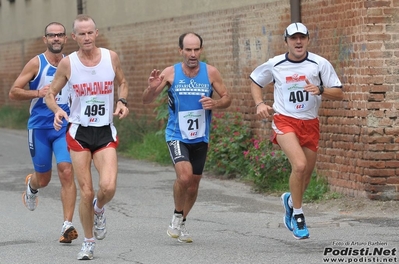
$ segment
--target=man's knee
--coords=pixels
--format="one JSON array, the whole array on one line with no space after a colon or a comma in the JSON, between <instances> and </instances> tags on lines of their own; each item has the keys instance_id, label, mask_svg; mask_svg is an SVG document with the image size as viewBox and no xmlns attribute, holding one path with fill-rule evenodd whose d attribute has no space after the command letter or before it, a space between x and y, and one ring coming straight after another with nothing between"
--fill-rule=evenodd
<instances>
[{"instance_id":1,"label":"man's knee","mask_svg":"<svg viewBox=\"0 0 399 264\"><path fill-rule=\"evenodd\" d=\"M39 188L43 188L47 186L49 183L51 179L51 170L43 173L37 172L35 172L37 181L36 182L39 186Z\"/></svg>"},{"instance_id":2,"label":"man's knee","mask_svg":"<svg viewBox=\"0 0 399 264\"><path fill-rule=\"evenodd\" d=\"M113 196L116 191L116 184L112 182L106 182L104 183L100 183L99 186L100 191L106 196Z\"/></svg>"}]
</instances>

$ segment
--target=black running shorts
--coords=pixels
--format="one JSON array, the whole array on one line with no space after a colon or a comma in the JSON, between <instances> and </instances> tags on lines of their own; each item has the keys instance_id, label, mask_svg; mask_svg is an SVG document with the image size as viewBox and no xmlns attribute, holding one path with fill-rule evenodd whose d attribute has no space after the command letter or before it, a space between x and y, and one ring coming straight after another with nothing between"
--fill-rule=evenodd
<instances>
[{"instance_id":1,"label":"black running shorts","mask_svg":"<svg viewBox=\"0 0 399 264\"><path fill-rule=\"evenodd\" d=\"M208 143L204 142L194 143L190 144L182 142L177 140L169 141L167 143L169 150L171 158L174 164L181 161L189 161L193 168L193 174L202 175L205 164L208 148Z\"/></svg>"}]
</instances>

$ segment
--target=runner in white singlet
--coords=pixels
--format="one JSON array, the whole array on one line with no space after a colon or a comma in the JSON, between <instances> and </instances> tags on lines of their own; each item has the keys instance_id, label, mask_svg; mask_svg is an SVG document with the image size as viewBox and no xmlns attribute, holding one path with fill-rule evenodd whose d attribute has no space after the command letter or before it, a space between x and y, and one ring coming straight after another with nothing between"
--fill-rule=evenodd
<instances>
[{"instance_id":1,"label":"runner in white singlet","mask_svg":"<svg viewBox=\"0 0 399 264\"><path fill-rule=\"evenodd\" d=\"M67 135L67 141L80 189L80 201L79 210L82 226L84 230L84 240L80 251L77 257L80 261L93 259L93 254L96 243L94 239L101 240L107 235L105 212L105 206L114 196L116 190L117 174L118 169L116 148L118 144L117 132L113 124L113 117L125 118L129 111L127 107L128 86L117 54L113 51L96 47L95 41L98 34L98 30L94 21L89 15L78 15L74 21L72 36L79 46L79 50L66 57L60 62L58 70L46 96L46 102L49 108L55 113L54 126L57 130L65 118L70 123ZM66 83L71 91L71 116L57 106L54 97ZM99 175L99 190L95 193L92 183L91 165L93 161ZM114 111L114 94L117 87L118 99ZM113 86L116 81L120 87Z\"/></svg>"}]
</instances>

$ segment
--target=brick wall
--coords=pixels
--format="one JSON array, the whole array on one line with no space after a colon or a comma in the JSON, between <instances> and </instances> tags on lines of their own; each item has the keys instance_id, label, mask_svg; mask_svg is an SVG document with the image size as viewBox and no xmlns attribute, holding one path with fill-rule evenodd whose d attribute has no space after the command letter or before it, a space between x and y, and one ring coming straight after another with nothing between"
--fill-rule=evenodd
<instances>
[{"instance_id":1,"label":"brick wall","mask_svg":"<svg viewBox=\"0 0 399 264\"><path fill-rule=\"evenodd\" d=\"M399 200L398 190L399 180L397 174L399 163L397 157L399 129L397 125L398 56L397 46L399 27L398 18L399 0L376 1L340 0L331 1L317 0L303 0L301 8L302 20L309 28L311 36L310 50L327 58L332 63L345 87L345 101L324 101L320 111L321 133L320 147L317 165L317 173L327 177L332 190L351 196L363 196L373 199L390 199ZM181 17L100 29L99 46L110 48L118 52L130 87L129 101L130 109L138 115L153 118L155 104L143 106L141 102L141 95L146 86L149 73L154 68L162 69L179 61L178 46L178 36L185 31L195 31L204 37L204 58L219 69L234 98L233 104L227 111L242 111L256 133L262 135L267 139L271 131L269 121L263 122L255 120L253 103L249 89L250 83L248 77L252 70L270 57L286 51L282 36L284 29L290 22L290 11L288 1L276 1L272 3L260 4ZM14 43L0 45L0 83L3 95L0 99L0 105L16 104L8 100L8 91L26 61L44 49L41 38ZM66 49L66 54L76 48L71 39ZM266 93L265 100L271 103L272 93ZM268 87L267 91L272 91L272 87Z\"/></svg>"}]
</instances>

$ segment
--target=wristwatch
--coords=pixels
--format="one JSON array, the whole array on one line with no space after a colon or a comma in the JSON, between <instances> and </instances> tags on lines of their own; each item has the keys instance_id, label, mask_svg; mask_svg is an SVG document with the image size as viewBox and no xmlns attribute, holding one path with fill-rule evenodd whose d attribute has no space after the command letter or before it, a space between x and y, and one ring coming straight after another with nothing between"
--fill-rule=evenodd
<instances>
[{"instance_id":1,"label":"wristwatch","mask_svg":"<svg viewBox=\"0 0 399 264\"><path fill-rule=\"evenodd\" d=\"M317 95L322 95L324 91L324 87L321 85L318 86L319 90L319 94Z\"/></svg>"},{"instance_id":2,"label":"wristwatch","mask_svg":"<svg viewBox=\"0 0 399 264\"><path fill-rule=\"evenodd\" d=\"M120 98L119 97L118 102L120 101L121 102L126 106L127 106L127 100L124 98Z\"/></svg>"}]
</instances>

